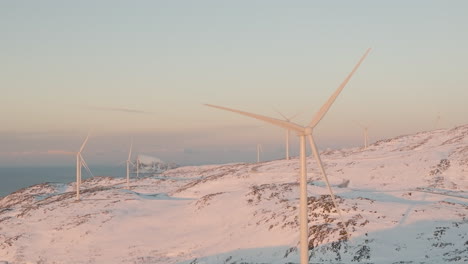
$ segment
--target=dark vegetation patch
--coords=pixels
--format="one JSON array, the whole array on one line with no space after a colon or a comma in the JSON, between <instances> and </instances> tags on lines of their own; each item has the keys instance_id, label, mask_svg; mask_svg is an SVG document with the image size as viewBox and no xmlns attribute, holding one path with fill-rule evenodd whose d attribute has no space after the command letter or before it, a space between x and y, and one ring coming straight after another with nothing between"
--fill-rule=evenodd
<instances>
[{"instance_id":1,"label":"dark vegetation patch","mask_svg":"<svg viewBox=\"0 0 468 264\"><path fill-rule=\"evenodd\" d=\"M197 209L201 209L209 205L211 200L216 196L223 194L225 192L217 192L219 193L214 193L208 194L198 199L196 203L195 204L197 208Z\"/></svg>"}]
</instances>

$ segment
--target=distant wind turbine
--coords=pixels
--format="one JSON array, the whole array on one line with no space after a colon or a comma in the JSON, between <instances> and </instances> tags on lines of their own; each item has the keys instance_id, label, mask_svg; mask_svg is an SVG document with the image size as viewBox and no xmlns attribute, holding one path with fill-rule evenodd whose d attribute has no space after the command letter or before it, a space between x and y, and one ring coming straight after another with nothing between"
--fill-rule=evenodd
<instances>
[{"instance_id":1,"label":"distant wind turbine","mask_svg":"<svg viewBox=\"0 0 468 264\"><path fill-rule=\"evenodd\" d=\"M364 145L364 149L367 149L368 145L368 126L362 124L358 122L356 122L358 125L359 126L363 129Z\"/></svg>"},{"instance_id":2,"label":"distant wind turbine","mask_svg":"<svg viewBox=\"0 0 468 264\"><path fill-rule=\"evenodd\" d=\"M131 158L133 144L133 140L131 143L129 152L128 157L126 163L126 179L127 189L129 189L129 178L130 170L130 166L131 164L134 168L136 164L132 163Z\"/></svg>"},{"instance_id":3,"label":"distant wind turbine","mask_svg":"<svg viewBox=\"0 0 468 264\"><path fill-rule=\"evenodd\" d=\"M83 158L81 154L89 138L89 133L86 138L78 152L76 154L76 199L79 200L80 198L80 188L82 180L81 174L81 170L83 166L86 170L87 170L91 177L92 176L93 176L88 166Z\"/></svg>"},{"instance_id":4,"label":"distant wind turbine","mask_svg":"<svg viewBox=\"0 0 468 264\"><path fill-rule=\"evenodd\" d=\"M286 129L286 141L285 139L286 145L286 160L288 160L290 159L289 152L289 139L290 129ZM296 117L299 113L296 114L290 117L289 118L284 115L279 111L275 109L275 111L283 117L285 121L289 122Z\"/></svg>"},{"instance_id":5,"label":"distant wind turbine","mask_svg":"<svg viewBox=\"0 0 468 264\"><path fill-rule=\"evenodd\" d=\"M306 136L308 139L316 160L319 166L331 196L334 205L339 215L344 228L349 236L349 232L347 230L340 210L338 206L333 192L331 188L312 134L313 130L327 112L337 97L346 85L370 51L370 49L368 49L346 78L328 100L320 109L309 124L305 127L294 123L265 116L242 111L215 105L207 104L207 106L233 112L270 123L277 126L296 131L300 139L300 212L299 216L300 224L300 263L303 264L309 263L308 254L308 225L307 202L307 186L306 163Z\"/></svg>"},{"instance_id":6,"label":"distant wind turbine","mask_svg":"<svg viewBox=\"0 0 468 264\"><path fill-rule=\"evenodd\" d=\"M260 161L260 152L264 152L263 151L261 144L257 144L257 163L261 162Z\"/></svg>"}]
</instances>

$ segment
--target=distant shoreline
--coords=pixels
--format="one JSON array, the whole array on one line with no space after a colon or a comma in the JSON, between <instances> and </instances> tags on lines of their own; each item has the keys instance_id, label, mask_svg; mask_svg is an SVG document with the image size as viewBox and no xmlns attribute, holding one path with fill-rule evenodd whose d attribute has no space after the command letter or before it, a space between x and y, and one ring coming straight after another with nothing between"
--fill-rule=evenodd
<instances>
[{"instance_id":1,"label":"distant shoreline","mask_svg":"<svg viewBox=\"0 0 468 264\"><path fill-rule=\"evenodd\" d=\"M0 199L20 189L47 182L60 183L67 184L75 181L76 169L72 166L28 166L24 167L0 167ZM89 166L94 176L109 176L118 178L125 176L125 166ZM91 175L83 174L83 179L90 178Z\"/></svg>"}]
</instances>

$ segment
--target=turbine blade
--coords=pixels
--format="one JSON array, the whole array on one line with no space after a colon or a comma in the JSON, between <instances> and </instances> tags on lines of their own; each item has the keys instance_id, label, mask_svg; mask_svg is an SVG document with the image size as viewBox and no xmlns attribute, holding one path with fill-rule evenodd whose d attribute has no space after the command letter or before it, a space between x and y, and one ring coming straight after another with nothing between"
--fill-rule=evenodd
<instances>
[{"instance_id":1,"label":"turbine blade","mask_svg":"<svg viewBox=\"0 0 468 264\"><path fill-rule=\"evenodd\" d=\"M88 134L80 149L78 153L81 153L83 150L89 138L90 134L89 132Z\"/></svg>"},{"instance_id":2,"label":"turbine blade","mask_svg":"<svg viewBox=\"0 0 468 264\"><path fill-rule=\"evenodd\" d=\"M352 70L345 79L339 86L336 90L328 100L320 109L314 117L308 126L313 128L317 125L327 112L335 100L349 81L366 57L370 51L371 49L369 48L354 67Z\"/></svg>"},{"instance_id":3,"label":"turbine blade","mask_svg":"<svg viewBox=\"0 0 468 264\"><path fill-rule=\"evenodd\" d=\"M276 112L284 118L284 120L288 121L291 119L289 119L283 114L278 110L275 108L273 108L275 112Z\"/></svg>"},{"instance_id":4,"label":"turbine blade","mask_svg":"<svg viewBox=\"0 0 468 264\"><path fill-rule=\"evenodd\" d=\"M344 219L342 215L342 213L336 201L335 196L330 185L329 181L324 168L318 151L314 140L311 134L309 134L308 137L309 142L314 155L317 162L319 166L321 171L322 177L326 183L328 189L333 203L335 208L339 215L341 221L343 225L343 227L347 234L347 238L351 234L349 233L344 221Z\"/></svg>"},{"instance_id":5,"label":"turbine blade","mask_svg":"<svg viewBox=\"0 0 468 264\"><path fill-rule=\"evenodd\" d=\"M91 177L95 177L94 176L86 163L82 156L80 154L81 159L81 163L83 166L87 171Z\"/></svg>"},{"instance_id":6,"label":"turbine blade","mask_svg":"<svg viewBox=\"0 0 468 264\"><path fill-rule=\"evenodd\" d=\"M256 114L251 113L233 109L209 104L204 104L207 106L224 110L236 113L247 116L270 123L274 125L299 132L303 132L304 128L294 123L281 120Z\"/></svg>"},{"instance_id":7,"label":"turbine blade","mask_svg":"<svg viewBox=\"0 0 468 264\"><path fill-rule=\"evenodd\" d=\"M293 119L299 115L302 111L300 111L290 117L285 116L285 115L275 108L272 109L284 118L284 120L289 121L293 120Z\"/></svg>"},{"instance_id":8,"label":"turbine blade","mask_svg":"<svg viewBox=\"0 0 468 264\"><path fill-rule=\"evenodd\" d=\"M133 142L132 140L129 152L128 158L129 162L131 157L132 152Z\"/></svg>"},{"instance_id":9,"label":"turbine blade","mask_svg":"<svg viewBox=\"0 0 468 264\"><path fill-rule=\"evenodd\" d=\"M302 113L302 111L298 111L297 113L288 118L288 120L292 120L298 116L298 115Z\"/></svg>"}]
</instances>

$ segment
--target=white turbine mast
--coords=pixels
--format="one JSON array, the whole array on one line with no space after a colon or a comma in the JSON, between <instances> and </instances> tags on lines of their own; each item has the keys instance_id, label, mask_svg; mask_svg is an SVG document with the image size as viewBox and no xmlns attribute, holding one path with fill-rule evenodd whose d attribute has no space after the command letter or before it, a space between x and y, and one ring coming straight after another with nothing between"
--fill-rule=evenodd
<instances>
[{"instance_id":1,"label":"white turbine mast","mask_svg":"<svg viewBox=\"0 0 468 264\"><path fill-rule=\"evenodd\" d=\"M136 177L139 178L139 170L140 164L139 155L137 155L136 162Z\"/></svg>"},{"instance_id":2,"label":"white turbine mast","mask_svg":"<svg viewBox=\"0 0 468 264\"><path fill-rule=\"evenodd\" d=\"M368 130L369 126L365 125L361 124L363 123L356 122L363 130L364 145L364 149L368 149L367 148L369 144L368 135Z\"/></svg>"},{"instance_id":3,"label":"white turbine mast","mask_svg":"<svg viewBox=\"0 0 468 264\"><path fill-rule=\"evenodd\" d=\"M257 163L260 163L260 153L263 153L262 145L261 144L257 144Z\"/></svg>"},{"instance_id":4,"label":"white turbine mast","mask_svg":"<svg viewBox=\"0 0 468 264\"><path fill-rule=\"evenodd\" d=\"M131 164L134 168L135 166L135 164L131 161L131 157L133 145L133 140L131 143L129 152L128 157L126 161L126 181L127 189L129 189L129 182L130 166Z\"/></svg>"},{"instance_id":5,"label":"white turbine mast","mask_svg":"<svg viewBox=\"0 0 468 264\"><path fill-rule=\"evenodd\" d=\"M285 142L286 150L286 160L288 160L290 159L289 150L289 141L290 129L286 129L286 138ZM285 121L289 122L293 120L299 113L297 113L289 118L280 112L279 110L275 109L274 109L277 113L283 117Z\"/></svg>"},{"instance_id":6,"label":"white turbine mast","mask_svg":"<svg viewBox=\"0 0 468 264\"><path fill-rule=\"evenodd\" d=\"M82 180L81 172L82 167L83 167L87 170L91 177L93 176L88 166L83 158L81 154L89 138L89 134L88 134L80 149L79 150L76 154L76 199L79 200L80 198L80 188Z\"/></svg>"},{"instance_id":7,"label":"white turbine mast","mask_svg":"<svg viewBox=\"0 0 468 264\"><path fill-rule=\"evenodd\" d=\"M308 225L307 202L307 186L306 163L306 137L308 139L314 155L326 184L335 208L338 213L343 226L348 236L349 235L340 210L337 203L333 192L331 188L312 134L313 130L320 121L325 115L337 97L346 85L370 51L370 48L369 48L345 79L327 101L320 109L309 124L305 127L294 123L265 116L242 111L215 105L206 104L207 106L229 111L261 120L286 129L296 131L300 139L300 211L299 215L300 225L300 263L303 264L309 263L308 252Z\"/></svg>"},{"instance_id":8,"label":"white turbine mast","mask_svg":"<svg viewBox=\"0 0 468 264\"><path fill-rule=\"evenodd\" d=\"M437 129L438 129L440 123L441 117L440 113L439 111L436 117L436 119L434 125L434 130Z\"/></svg>"}]
</instances>

